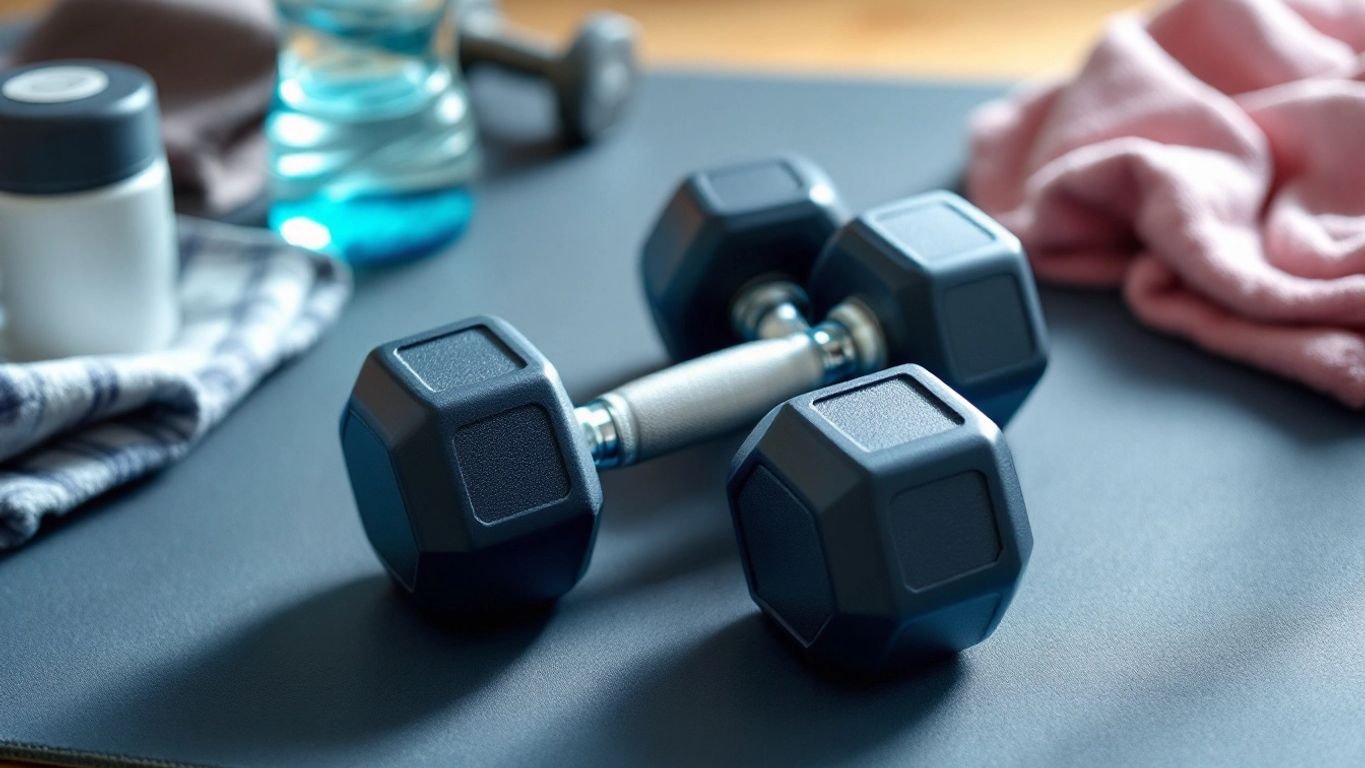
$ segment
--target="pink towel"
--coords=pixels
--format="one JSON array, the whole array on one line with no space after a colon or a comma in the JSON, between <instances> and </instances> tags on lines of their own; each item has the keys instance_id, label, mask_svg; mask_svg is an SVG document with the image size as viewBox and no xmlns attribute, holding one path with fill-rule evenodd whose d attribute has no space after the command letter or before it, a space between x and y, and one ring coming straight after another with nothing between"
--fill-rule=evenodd
<instances>
[{"instance_id":1,"label":"pink towel","mask_svg":"<svg viewBox=\"0 0 1365 768\"><path fill-rule=\"evenodd\" d=\"M1040 278L1075 286L1120 286L1128 304L1141 321L1217 353L1307 384L1357 408L1365 407L1365 58L1365 3L1358 0L1181 0L1145 23L1126 16L1114 21L1077 76L1067 82L1031 88L981 108L972 119L972 156L967 179L969 196L1023 239Z\"/></svg>"}]
</instances>

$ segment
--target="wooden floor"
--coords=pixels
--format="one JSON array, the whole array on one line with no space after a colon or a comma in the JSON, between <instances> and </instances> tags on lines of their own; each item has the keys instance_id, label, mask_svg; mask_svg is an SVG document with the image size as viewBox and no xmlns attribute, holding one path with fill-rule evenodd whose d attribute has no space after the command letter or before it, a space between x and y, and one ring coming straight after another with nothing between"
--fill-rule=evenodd
<instances>
[{"instance_id":1,"label":"wooden floor","mask_svg":"<svg viewBox=\"0 0 1365 768\"><path fill-rule=\"evenodd\" d=\"M611 6L638 19L643 27L646 60L657 63L804 72L828 71L1017 78L1065 71L1075 66L1110 14L1135 7L1131 0L619 0ZM509 17L564 35L594 3L590 0L504 0Z\"/></svg>"},{"instance_id":2,"label":"wooden floor","mask_svg":"<svg viewBox=\"0 0 1365 768\"><path fill-rule=\"evenodd\" d=\"M916 74L968 77L1019 78L1062 72L1076 65L1108 15L1143 4L1130 0L502 0L509 18L555 39L568 33L585 13L604 6L634 16L643 26L645 59L652 64L806 72L835 71L849 73ZM0 0L0 15L41 12L52 0Z\"/></svg>"}]
</instances>

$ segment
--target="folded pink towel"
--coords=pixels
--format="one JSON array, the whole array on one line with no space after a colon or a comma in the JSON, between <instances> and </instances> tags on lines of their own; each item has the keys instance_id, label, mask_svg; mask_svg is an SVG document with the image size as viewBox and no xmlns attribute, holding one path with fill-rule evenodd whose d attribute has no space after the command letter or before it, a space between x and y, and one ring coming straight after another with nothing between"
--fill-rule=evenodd
<instances>
[{"instance_id":1,"label":"folded pink towel","mask_svg":"<svg viewBox=\"0 0 1365 768\"><path fill-rule=\"evenodd\" d=\"M1144 23L1127 16L1114 21L1077 76L1067 82L1031 88L981 108L972 119L972 154L967 181L969 195L1023 239L1041 279L1082 286L1121 286L1128 305L1143 322L1233 359L1303 382L1356 408L1365 407L1365 58L1365 3L1358 0L1181 0Z\"/></svg>"}]
</instances>

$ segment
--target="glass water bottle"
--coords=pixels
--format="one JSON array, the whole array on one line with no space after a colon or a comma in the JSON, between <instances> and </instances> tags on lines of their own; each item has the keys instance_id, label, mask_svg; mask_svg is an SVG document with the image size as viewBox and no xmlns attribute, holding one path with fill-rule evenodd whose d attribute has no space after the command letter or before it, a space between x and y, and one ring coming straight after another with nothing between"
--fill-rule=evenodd
<instances>
[{"instance_id":1,"label":"glass water bottle","mask_svg":"<svg viewBox=\"0 0 1365 768\"><path fill-rule=\"evenodd\" d=\"M424 255L453 240L465 230L473 206L469 186L478 165L478 148L464 83L455 62L452 0L276 0L283 28L276 95L267 123L271 169L270 226L290 242L324 251L356 264L394 261Z\"/></svg>"}]
</instances>

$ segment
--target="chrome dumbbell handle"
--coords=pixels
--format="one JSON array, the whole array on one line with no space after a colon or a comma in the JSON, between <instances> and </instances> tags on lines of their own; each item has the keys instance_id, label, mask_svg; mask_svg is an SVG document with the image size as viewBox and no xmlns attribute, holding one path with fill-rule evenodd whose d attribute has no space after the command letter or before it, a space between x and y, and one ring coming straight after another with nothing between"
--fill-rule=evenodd
<instances>
[{"instance_id":1,"label":"chrome dumbbell handle","mask_svg":"<svg viewBox=\"0 0 1365 768\"><path fill-rule=\"evenodd\" d=\"M835 308L825 322L783 336L750 341L664 369L621 386L576 409L576 415L598 467L626 466L752 424L774 405L821 386L882 368L886 357L876 319L863 305L850 301Z\"/></svg>"}]
</instances>

